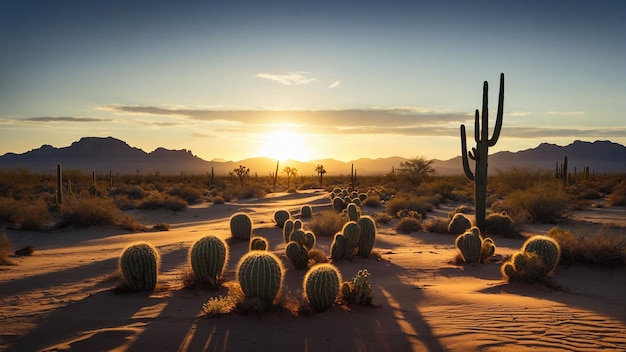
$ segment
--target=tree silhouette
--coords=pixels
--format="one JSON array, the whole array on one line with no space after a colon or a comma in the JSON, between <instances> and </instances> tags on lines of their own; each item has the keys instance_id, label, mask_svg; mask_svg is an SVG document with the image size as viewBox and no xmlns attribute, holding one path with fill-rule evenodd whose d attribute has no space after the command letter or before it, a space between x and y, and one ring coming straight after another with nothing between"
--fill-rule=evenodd
<instances>
[{"instance_id":1,"label":"tree silhouette","mask_svg":"<svg viewBox=\"0 0 626 352\"><path fill-rule=\"evenodd\" d=\"M290 189L290 181L291 177L295 177L297 173L297 170L298 169L287 166L283 169L283 173L287 174L288 184L287 190L289 191Z\"/></svg>"},{"instance_id":2,"label":"tree silhouette","mask_svg":"<svg viewBox=\"0 0 626 352\"><path fill-rule=\"evenodd\" d=\"M242 165L238 166L240 167L234 169L233 172L236 173L239 178L241 186L243 186L245 176L249 174L250 170L250 169Z\"/></svg>"},{"instance_id":3,"label":"tree silhouette","mask_svg":"<svg viewBox=\"0 0 626 352\"><path fill-rule=\"evenodd\" d=\"M320 186L322 185L323 179L323 174L325 174L327 172L322 164L318 164L315 169L315 170L318 174L318 178Z\"/></svg>"},{"instance_id":4,"label":"tree silhouette","mask_svg":"<svg viewBox=\"0 0 626 352\"><path fill-rule=\"evenodd\" d=\"M429 176L435 172L434 168L432 166L434 160L428 160L421 156L419 156L400 163L400 167L396 169L399 173L415 187L417 187Z\"/></svg>"}]
</instances>

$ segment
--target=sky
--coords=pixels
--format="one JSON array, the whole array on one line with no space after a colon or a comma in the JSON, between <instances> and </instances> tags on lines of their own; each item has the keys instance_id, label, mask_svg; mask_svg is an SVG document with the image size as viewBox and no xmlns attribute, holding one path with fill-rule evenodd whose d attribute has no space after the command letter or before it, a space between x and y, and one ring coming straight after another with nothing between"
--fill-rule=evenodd
<instances>
[{"instance_id":1,"label":"sky","mask_svg":"<svg viewBox=\"0 0 626 352\"><path fill-rule=\"evenodd\" d=\"M474 111L482 107L483 81L489 82L489 126L494 129L500 73L505 73L504 123L498 142L489 152L527 150L545 142L564 146L576 140L609 140L626 146L626 0L587 1L323 1L58 1L2 0L0 6L0 153L23 153L46 144L61 148L83 137L114 137L149 152L159 147L189 150L205 160L222 159L235 161L258 156L305 161L328 158L345 161L396 156L447 160L461 154L460 124L468 128L468 148L473 147Z\"/></svg>"}]
</instances>

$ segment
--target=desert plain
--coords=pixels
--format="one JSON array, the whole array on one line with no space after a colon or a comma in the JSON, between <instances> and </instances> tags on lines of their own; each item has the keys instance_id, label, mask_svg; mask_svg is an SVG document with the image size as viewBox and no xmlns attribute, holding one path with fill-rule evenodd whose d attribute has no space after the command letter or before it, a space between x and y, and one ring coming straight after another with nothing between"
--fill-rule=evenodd
<instances>
[{"instance_id":1,"label":"desert plain","mask_svg":"<svg viewBox=\"0 0 626 352\"><path fill-rule=\"evenodd\" d=\"M261 315L233 313L221 316L207 316L201 307L209 298L227 294L227 289L213 290L183 287L183 276L188 267L188 252L194 241L207 234L230 238L229 217L238 210L248 213L254 221L253 234L267 237L271 250L282 259L286 270L281 295L283 303L302 304L302 282L304 271L295 270L285 255L281 229L275 226L272 214L279 209L287 209L297 218L301 205L310 204L315 212L331 208L327 191L311 190L294 193L273 193L265 197L224 204L200 203L179 212L164 210L133 210L135 216L146 224L169 223L170 231L130 233L114 227L67 228L45 232L7 231L15 249L32 244L35 248L33 255L13 258L17 265L0 267L0 351L412 351L626 351L626 269L606 269L583 265L559 266L553 275L556 288L537 283L505 282L500 271L502 262L520 248L524 240L495 237L497 248L493 259L483 264L467 264L457 261L453 235L423 232L399 233L393 229L394 222L379 226L374 250L377 256L335 262L345 280L349 280L361 269L368 269L373 290L373 307L336 305L325 311L312 314L295 314L286 309ZM162 255L156 292L115 294L119 256L126 246L136 241L149 241ZM610 223L612 229L626 235L626 208L622 206L575 211L559 227L569 229L596 228ZM248 243L231 243L226 280L235 281L237 260L248 250ZM546 233L553 225L529 225L524 228L525 235ZM332 238L318 237L316 247L328 253ZM442 206L427 215L446 217L450 207Z\"/></svg>"}]
</instances>

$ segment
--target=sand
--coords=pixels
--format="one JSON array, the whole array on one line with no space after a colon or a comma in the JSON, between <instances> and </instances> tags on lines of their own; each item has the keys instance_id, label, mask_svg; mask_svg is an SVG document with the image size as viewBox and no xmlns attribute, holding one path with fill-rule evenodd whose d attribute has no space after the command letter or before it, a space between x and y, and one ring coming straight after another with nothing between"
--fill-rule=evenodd
<instances>
[{"instance_id":1,"label":"sand","mask_svg":"<svg viewBox=\"0 0 626 352\"><path fill-rule=\"evenodd\" d=\"M209 233L229 238L228 217L238 210L248 212L254 220L254 234L269 238L271 250L283 259L286 270L282 301L301 303L303 271L294 270L284 254L281 230L273 226L272 215L277 208L296 212L302 204L310 204L316 212L329 207L328 195L320 190L295 194L273 194L265 198L221 205L199 204L177 213L161 210L134 213L146 224L169 223L172 229L166 232L126 233L117 228L64 229L46 233L7 231L16 248L31 244L35 246L34 256L14 258L18 265L0 267L0 350L9 351L411 351L563 351L626 350L626 269L610 270L581 266L559 267L553 277L562 290L551 289L541 284L505 283L500 273L501 261L521 247L522 240L495 238L497 249L494 261L484 264L457 264L454 236L419 232L404 235L392 230L393 223L380 227L375 247L380 257L336 262L345 280L351 279L359 269L369 269L376 307L333 307L321 313L295 316L286 309L263 316L233 314L217 317L205 317L201 306L211 297L226 294L226 290L187 289L182 286L183 271L187 268L187 254L193 241ZM161 252L162 262L157 291L151 293L115 294L117 262L123 248L134 241L150 241ZM578 213L575 221L589 227L605 223L626 227L626 208L590 209L588 214ZM247 243L233 243L227 277L234 281L236 260L247 250ZM329 253L330 238L318 238L317 248ZM529 230L541 234L551 227L540 226ZM445 209L433 215L445 216Z\"/></svg>"}]
</instances>

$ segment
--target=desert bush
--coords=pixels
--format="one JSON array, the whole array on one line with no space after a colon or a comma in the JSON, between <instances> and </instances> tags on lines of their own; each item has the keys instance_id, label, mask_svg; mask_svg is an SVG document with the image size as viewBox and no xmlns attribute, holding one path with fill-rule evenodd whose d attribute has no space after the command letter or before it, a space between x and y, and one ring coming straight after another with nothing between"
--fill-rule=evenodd
<instances>
[{"instance_id":1,"label":"desert bush","mask_svg":"<svg viewBox=\"0 0 626 352\"><path fill-rule=\"evenodd\" d=\"M395 218L386 213L379 212L379 213L374 214L373 218L377 224L383 224L383 225L388 223Z\"/></svg>"},{"instance_id":2,"label":"desert bush","mask_svg":"<svg viewBox=\"0 0 626 352\"><path fill-rule=\"evenodd\" d=\"M255 184L251 185L246 185L240 188L239 188L237 193L239 198L243 199L254 198L261 198L265 196L268 192L267 190L259 185Z\"/></svg>"},{"instance_id":3,"label":"desert bush","mask_svg":"<svg viewBox=\"0 0 626 352\"><path fill-rule=\"evenodd\" d=\"M432 208L432 203L429 202L427 197L419 196L414 195L405 193L397 196L390 200L386 205L386 209L387 213L393 216L397 216L398 212L404 210L410 210L417 211L425 217L427 212Z\"/></svg>"},{"instance_id":4,"label":"desert bush","mask_svg":"<svg viewBox=\"0 0 626 352\"><path fill-rule=\"evenodd\" d=\"M440 177L433 178L419 186L417 190L418 194L425 194L434 196L442 201L473 201L473 184L463 176L438 176Z\"/></svg>"},{"instance_id":5,"label":"desert bush","mask_svg":"<svg viewBox=\"0 0 626 352\"><path fill-rule=\"evenodd\" d=\"M115 196L120 195L126 195L129 199L136 200L142 199L149 195L141 186L137 185L125 185L113 189L110 194Z\"/></svg>"},{"instance_id":6,"label":"desert bush","mask_svg":"<svg viewBox=\"0 0 626 352\"><path fill-rule=\"evenodd\" d=\"M157 209L164 206L165 201L165 197L163 194L159 193L155 193L141 200L137 206L137 208L145 210L152 210Z\"/></svg>"},{"instance_id":7,"label":"desert bush","mask_svg":"<svg viewBox=\"0 0 626 352\"><path fill-rule=\"evenodd\" d=\"M16 264L8 257L12 254L13 246L13 245L6 232L5 230L2 235L0 237L0 265L12 265Z\"/></svg>"},{"instance_id":8,"label":"desert bush","mask_svg":"<svg viewBox=\"0 0 626 352\"><path fill-rule=\"evenodd\" d=\"M41 199L37 199L30 203L23 211L21 215L21 229L28 230L32 230L39 231L47 229L52 225L53 219L48 209L48 205L45 201Z\"/></svg>"},{"instance_id":9,"label":"desert bush","mask_svg":"<svg viewBox=\"0 0 626 352\"><path fill-rule=\"evenodd\" d=\"M202 190L195 187L187 186L178 187L171 189L168 193L168 195L178 197L184 200L189 203L198 201L202 198L203 194Z\"/></svg>"},{"instance_id":10,"label":"desert bush","mask_svg":"<svg viewBox=\"0 0 626 352\"><path fill-rule=\"evenodd\" d=\"M375 208L380 207L382 206L380 197L376 195L370 195L365 198L362 202L362 206L371 208Z\"/></svg>"},{"instance_id":11,"label":"desert bush","mask_svg":"<svg viewBox=\"0 0 626 352\"><path fill-rule=\"evenodd\" d=\"M133 214L124 213L119 215L116 222L119 227L125 230L135 232L139 232L144 231L147 229L145 225L139 222Z\"/></svg>"},{"instance_id":12,"label":"desert bush","mask_svg":"<svg viewBox=\"0 0 626 352\"><path fill-rule=\"evenodd\" d=\"M487 216L485 220L485 235L499 235L510 238L517 238L521 237L521 226L513 221L513 219L504 212L499 213L492 213Z\"/></svg>"},{"instance_id":13,"label":"desert bush","mask_svg":"<svg viewBox=\"0 0 626 352\"><path fill-rule=\"evenodd\" d=\"M129 197L128 195L124 194L121 194L114 196L114 202L117 207L122 210L126 210L135 209L137 206L137 202Z\"/></svg>"},{"instance_id":14,"label":"desert bush","mask_svg":"<svg viewBox=\"0 0 626 352\"><path fill-rule=\"evenodd\" d=\"M224 198L220 195L215 195L210 198L210 199L212 203L216 205L220 204L224 204L225 202Z\"/></svg>"},{"instance_id":15,"label":"desert bush","mask_svg":"<svg viewBox=\"0 0 626 352\"><path fill-rule=\"evenodd\" d=\"M608 201L609 205L614 206L622 206L626 205L626 181L623 181L613 189L608 198Z\"/></svg>"},{"instance_id":16,"label":"desert bush","mask_svg":"<svg viewBox=\"0 0 626 352\"><path fill-rule=\"evenodd\" d=\"M417 218L408 216L406 217L402 217L399 221L394 228L398 232L406 234L416 231L423 231L423 226L421 222Z\"/></svg>"},{"instance_id":17,"label":"desert bush","mask_svg":"<svg viewBox=\"0 0 626 352\"><path fill-rule=\"evenodd\" d=\"M461 234L473 226L471 219L463 213L455 213L448 225L448 232L452 234L457 235Z\"/></svg>"},{"instance_id":18,"label":"desert bush","mask_svg":"<svg viewBox=\"0 0 626 352\"><path fill-rule=\"evenodd\" d=\"M307 224L307 226L316 236L331 237L341 230L346 220L342 215L333 211L327 210L326 211L316 212L311 219Z\"/></svg>"},{"instance_id":19,"label":"desert bush","mask_svg":"<svg viewBox=\"0 0 626 352\"><path fill-rule=\"evenodd\" d=\"M531 188L538 184L554 179L554 174L550 171L529 167L512 167L504 171L498 170L496 175L489 181L490 189L501 197L504 197L513 192L518 191L523 191Z\"/></svg>"},{"instance_id":20,"label":"desert bush","mask_svg":"<svg viewBox=\"0 0 626 352\"><path fill-rule=\"evenodd\" d=\"M446 218L440 217L432 217L434 218L426 219L422 224L425 230L429 232L436 233L448 233L448 221Z\"/></svg>"},{"instance_id":21,"label":"desert bush","mask_svg":"<svg viewBox=\"0 0 626 352\"><path fill-rule=\"evenodd\" d=\"M554 182L543 182L534 185L528 189L515 191L508 196L505 201L505 206L508 210L508 213L515 219L522 219L534 223L554 223L560 220L564 217L568 207L569 198L559 185Z\"/></svg>"},{"instance_id":22,"label":"desert bush","mask_svg":"<svg viewBox=\"0 0 626 352\"><path fill-rule=\"evenodd\" d=\"M469 205L464 204L459 206L458 206L452 211L448 213L448 216L450 220L458 213L466 214L470 214L474 211L473 210Z\"/></svg>"},{"instance_id":23,"label":"desert bush","mask_svg":"<svg viewBox=\"0 0 626 352\"><path fill-rule=\"evenodd\" d=\"M164 199L163 206L166 209L173 211L181 211L187 208L188 204L186 200L181 198L177 196L169 196Z\"/></svg>"},{"instance_id":24,"label":"desert bush","mask_svg":"<svg viewBox=\"0 0 626 352\"><path fill-rule=\"evenodd\" d=\"M60 207L60 214L64 225L72 225L82 227L105 225L111 225L115 224L119 210L111 199L104 199L96 197L78 197L74 198L68 198Z\"/></svg>"},{"instance_id":25,"label":"desert bush","mask_svg":"<svg viewBox=\"0 0 626 352\"><path fill-rule=\"evenodd\" d=\"M612 233L605 227L600 228L597 233L589 233L575 234L571 232L557 227L554 227L548 231L547 236L555 239L559 244L561 248L561 262L566 265L579 264L597 265L610 268L616 268L626 266L626 238L622 235Z\"/></svg>"}]
</instances>

